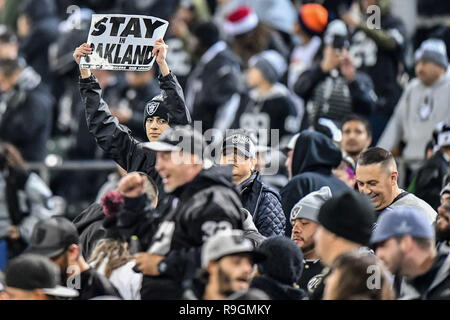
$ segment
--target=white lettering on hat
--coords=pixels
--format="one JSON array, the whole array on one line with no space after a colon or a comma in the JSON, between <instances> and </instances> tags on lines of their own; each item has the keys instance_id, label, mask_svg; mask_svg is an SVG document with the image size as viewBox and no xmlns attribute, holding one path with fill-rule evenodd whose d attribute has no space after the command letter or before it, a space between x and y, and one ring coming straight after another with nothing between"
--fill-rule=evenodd
<instances>
[{"instance_id":1,"label":"white lettering on hat","mask_svg":"<svg viewBox=\"0 0 450 320\"><path fill-rule=\"evenodd\" d=\"M402 222L397 229L397 232L402 233L407 233L411 231L412 230L411 226L409 226L407 221L402 221Z\"/></svg>"},{"instance_id":2,"label":"white lettering on hat","mask_svg":"<svg viewBox=\"0 0 450 320\"><path fill-rule=\"evenodd\" d=\"M152 101L147 104L147 112L150 116L153 115L159 106L160 103L155 101Z\"/></svg>"},{"instance_id":3,"label":"white lettering on hat","mask_svg":"<svg viewBox=\"0 0 450 320\"><path fill-rule=\"evenodd\" d=\"M233 144L244 144L249 143L249 137L248 137L241 135L237 135L233 136L231 141L232 141Z\"/></svg>"}]
</instances>

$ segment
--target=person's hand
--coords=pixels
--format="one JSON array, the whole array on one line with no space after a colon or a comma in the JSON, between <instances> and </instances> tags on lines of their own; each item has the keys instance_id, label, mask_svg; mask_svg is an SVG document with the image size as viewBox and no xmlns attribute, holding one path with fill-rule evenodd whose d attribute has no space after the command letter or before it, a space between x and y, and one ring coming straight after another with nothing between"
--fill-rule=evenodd
<instances>
[{"instance_id":1,"label":"person's hand","mask_svg":"<svg viewBox=\"0 0 450 320\"><path fill-rule=\"evenodd\" d=\"M157 63L163 76L165 76L169 74L170 73L166 60L168 48L163 39L159 38L161 39L156 40L153 51L152 52L152 56L155 56L156 58L155 60Z\"/></svg>"},{"instance_id":2,"label":"person's hand","mask_svg":"<svg viewBox=\"0 0 450 320\"><path fill-rule=\"evenodd\" d=\"M349 83L351 83L355 80L356 70L351 56L346 49L343 53L341 58L340 69L341 74L346 78Z\"/></svg>"},{"instance_id":3,"label":"person's hand","mask_svg":"<svg viewBox=\"0 0 450 320\"><path fill-rule=\"evenodd\" d=\"M338 67L340 63L340 55L338 51L336 50L331 46L326 46L324 50L324 55L321 64L321 68L324 73L328 73L329 72L333 69Z\"/></svg>"},{"instance_id":4,"label":"person's hand","mask_svg":"<svg viewBox=\"0 0 450 320\"><path fill-rule=\"evenodd\" d=\"M138 173L137 172L133 172L133 173L128 174L121 178L119 182L118 189L125 197L131 198L135 198L139 196L143 193L145 180L146 178Z\"/></svg>"},{"instance_id":5,"label":"person's hand","mask_svg":"<svg viewBox=\"0 0 450 320\"><path fill-rule=\"evenodd\" d=\"M110 111L113 116L117 117L120 123L122 124L126 124L131 119L132 115L132 110L127 108L111 108Z\"/></svg>"},{"instance_id":6,"label":"person's hand","mask_svg":"<svg viewBox=\"0 0 450 320\"><path fill-rule=\"evenodd\" d=\"M13 240L16 240L20 238L20 234L19 230L17 226L11 225L9 228L9 238Z\"/></svg>"},{"instance_id":7,"label":"person's hand","mask_svg":"<svg viewBox=\"0 0 450 320\"><path fill-rule=\"evenodd\" d=\"M75 61L79 66L81 57L84 57L90 54L92 54L92 49L89 44L85 43L83 43L83 44L76 48L73 55Z\"/></svg>"},{"instance_id":8,"label":"person's hand","mask_svg":"<svg viewBox=\"0 0 450 320\"><path fill-rule=\"evenodd\" d=\"M138 270L142 272L142 274L152 276L159 276L158 265L164 258L164 256L154 254L146 253L139 253L135 255L135 262L138 269Z\"/></svg>"},{"instance_id":9,"label":"person's hand","mask_svg":"<svg viewBox=\"0 0 450 320\"><path fill-rule=\"evenodd\" d=\"M360 24L361 20L359 16L349 11L340 15L340 18L347 26L352 27L356 27Z\"/></svg>"},{"instance_id":10,"label":"person's hand","mask_svg":"<svg viewBox=\"0 0 450 320\"><path fill-rule=\"evenodd\" d=\"M82 45L76 48L74 52L73 57L75 61L79 66L81 58L81 57L85 57L87 55L92 54L92 49L89 44L85 43L82 44ZM88 78L91 74L91 73L89 69L80 68L81 77L84 78Z\"/></svg>"}]
</instances>

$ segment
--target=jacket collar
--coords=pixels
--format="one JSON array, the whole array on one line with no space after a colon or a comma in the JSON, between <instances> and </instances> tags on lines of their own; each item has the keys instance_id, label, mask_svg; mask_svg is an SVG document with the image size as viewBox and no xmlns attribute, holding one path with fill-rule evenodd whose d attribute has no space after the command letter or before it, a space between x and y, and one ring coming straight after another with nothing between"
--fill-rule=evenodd
<instances>
[{"instance_id":1,"label":"jacket collar","mask_svg":"<svg viewBox=\"0 0 450 320\"><path fill-rule=\"evenodd\" d=\"M218 54L226 49L227 47L226 43L223 41L218 41L207 50L202 56L200 60L200 61L202 64L206 64L212 60Z\"/></svg>"}]
</instances>

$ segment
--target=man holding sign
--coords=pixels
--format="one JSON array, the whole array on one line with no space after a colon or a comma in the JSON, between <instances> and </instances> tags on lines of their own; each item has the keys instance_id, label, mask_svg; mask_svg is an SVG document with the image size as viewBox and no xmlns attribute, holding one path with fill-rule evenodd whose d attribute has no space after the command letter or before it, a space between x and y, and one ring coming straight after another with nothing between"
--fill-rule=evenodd
<instances>
[{"instance_id":1,"label":"man holding sign","mask_svg":"<svg viewBox=\"0 0 450 320\"><path fill-rule=\"evenodd\" d=\"M152 177L158 186L161 201L165 196L160 176L155 169L156 153L148 150L143 150L139 141L132 137L130 130L119 123L118 119L112 115L107 104L102 98L102 91L96 78L91 73L89 69L80 68L81 77L79 82L81 96L86 109L86 118L89 131L94 135L99 146L127 172L136 171L143 171ZM162 93L151 100L147 105L144 112L144 124L147 137L151 141L157 141L160 134L172 126L189 124L192 120L186 107L183 92L175 76L170 71L166 61L168 47L161 38L155 42L151 55L156 59L161 74L158 78ZM87 57L93 54L93 50L89 44L85 43L76 49L73 56L78 65L82 57Z\"/></svg>"}]
</instances>

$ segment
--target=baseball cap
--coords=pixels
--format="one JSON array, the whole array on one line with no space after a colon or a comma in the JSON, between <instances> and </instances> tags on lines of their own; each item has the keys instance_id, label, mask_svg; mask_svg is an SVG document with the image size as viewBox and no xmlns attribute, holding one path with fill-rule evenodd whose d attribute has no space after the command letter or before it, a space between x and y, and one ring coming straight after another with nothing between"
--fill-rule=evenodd
<instances>
[{"instance_id":1,"label":"baseball cap","mask_svg":"<svg viewBox=\"0 0 450 320\"><path fill-rule=\"evenodd\" d=\"M282 150L282 152L286 155L289 151L294 149L297 140L300 135L300 133L296 133L296 134L292 136L287 144Z\"/></svg>"},{"instance_id":2,"label":"baseball cap","mask_svg":"<svg viewBox=\"0 0 450 320\"><path fill-rule=\"evenodd\" d=\"M187 152L191 154L196 154L202 157L205 146L205 142L201 133L195 130L188 125L183 126L176 126L165 131L161 134L158 141L147 142L142 144L142 148L155 151L183 151Z\"/></svg>"},{"instance_id":3,"label":"baseball cap","mask_svg":"<svg viewBox=\"0 0 450 320\"><path fill-rule=\"evenodd\" d=\"M60 274L58 266L52 262L49 258L34 254L23 254L10 261L5 270L5 280L6 286L24 290L29 290L40 289L45 293L52 296L69 298L79 296L78 291L67 287L59 286Z\"/></svg>"},{"instance_id":4,"label":"baseball cap","mask_svg":"<svg viewBox=\"0 0 450 320\"><path fill-rule=\"evenodd\" d=\"M441 196L446 193L450 193L450 183L449 183L445 186L443 186L445 187L441 190L440 195Z\"/></svg>"},{"instance_id":5,"label":"baseball cap","mask_svg":"<svg viewBox=\"0 0 450 320\"><path fill-rule=\"evenodd\" d=\"M226 136L224 140L222 149L223 151L228 150L232 150L236 149L239 153L249 158L254 158L256 155L256 148L254 139L250 135L247 131L243 130L236 130Z\"/></svg>"},{"instance_id":6,"label":"baseball cap","mask_svg":"<svg viewBox=\"0 0 450 320\"><path fill-rule=\"evenodd\" d=\"M206 241L202 248L201 257L202 268L206 268L209 262L218 260L225 256L242 253L247 253L251 255L254 263L262 261L267 257L264 254L255 249L251 241L244 237L244 232L240 230L224 230L214 235Z\"/></svg>"},{"instance_id":7,"label":"baseball cap","mask_svg":"<svg viewBox=\"0 0 450 320\"><path fill-rule=\"evenodd\" d=\"M321 206L328 200L332 198L331 189L327 186L323 186L320 190L316 191L310 193L304 197L295 205L291 211L291 221L304 218L312 221L318 223L318 214Z\"/></svg>"},{"instance_id":8,"label":"baseball cap","mask_svg":"<svg viewBox=\"0 0 450 320\"><path fill-rule=\"evenodd\" d=\"M436 127L436 144L440 147L446 147L450 146L450 121L443 121L439 123L438 123Z\"/></svg>"},{"instance_id":9,"label":"baseball cap","mask_svg":"<svg viewBox=\"0 0 450 320\"><path fill-rule=\"evenodd\" d=\"M63 217L53 217L48 219L42 220L36 223L31 236L31 246L26 251L26 253L33 253L49 257L55 257L62 253L72 244L79 244L79 235L74 223Z\"/></svg>"},{"instance_id":10,"label":"baseball cap","mask_svg":"<svg viewBox=\"0 0 450 320\"><path fill-rule=\"evenodd\" d=\"M396 207L391 210L382 213L378 221L377 226L372 235L370 241L371 244L379 243L395 236L408 235L419 238L429 239L434 238L434 231L425 215L417 209L410 207Z\"/></svg>"}]
</instances>

